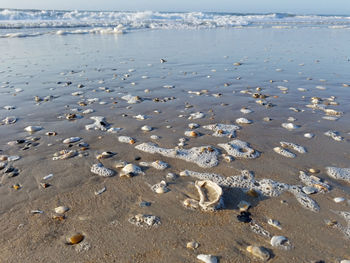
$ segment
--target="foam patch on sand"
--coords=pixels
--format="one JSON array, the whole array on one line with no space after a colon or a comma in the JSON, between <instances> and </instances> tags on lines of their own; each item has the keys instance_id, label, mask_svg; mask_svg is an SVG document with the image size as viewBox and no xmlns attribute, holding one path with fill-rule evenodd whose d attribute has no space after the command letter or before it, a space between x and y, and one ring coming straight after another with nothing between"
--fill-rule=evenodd
<instances>
[{"instance_id":1,"label":"foam patch on sand","mask_svg":"<svg viewBox=\"0 0 350 263\"><path fill-rule=\"evenodd\" d=\"M326 167L327 173L329 176L335 179L342 180L350 183L350 168L344 168L330 167Z\"/></svg>"},{"instance_id":2,"label":"foam patch on sand","mask_svg":"<svg viewBox=\"0 0 350 263\"><path fill-rule=\"evenodd\" d=\"M202 180L210 180L214 182L223 187L234 188L240 188L244 191L250 190L252 189L256 191L265 196L274 197L281 195L285 191L291 192L296 198L299 203L305 208L314 212L318 212L320 208L318 204L312 199L304 193L302 191L302 187L300 186L289 185L284 183L277 182L273 180L269 179L255 180L253 173L252 173L247 170L242 170L240 175L225 177L217 174L207 173L203 173L186 170L180 173L181 176L188 176L196 178Z\"/></svg>"},{"instance_id":3,"label":"foam patch on sand","mask_svg":"<svg viewBox=\"0 0 350 263\"><path fill-rule=\"evenodd\" d=\"M236 158L254 159L260 156L259 152L250 147L248 143L240 140L232 140L231 142L222 144L218 144L218 146L223 148L228 154Z\"/></svg>"},{"instance_id":4,"label":"foam patch on sand","mask_svg":"<svg viewBox=\"0 0 350 263\"><path fill-rule=\"evenodd\" d=\"M134 147L137 149L147 153L156 154L156 153L166 157L175 158L183 160L189 162L194 163L201 167L205 168L209 168L218 165L218 161L217 157L219 153L218 150L210 146L195 147L188 149L174 149L160 148L157 144L151 143L143 143Z\"/></svg>"},{"instance_id":5,"label":"foam patch on sand","mask_svg":"<svg viewBox=\"0 0 350 263\"><path fill-rule=\"evenodd\" d=\"M209 125L203 126L204 129L207 129L215 132L211 135L213 136L218 137L225 137L234 138L235 136L235 131L240 129L240 127L236 125L218 124L213 124Z\"/></svg>"}]
</instances>

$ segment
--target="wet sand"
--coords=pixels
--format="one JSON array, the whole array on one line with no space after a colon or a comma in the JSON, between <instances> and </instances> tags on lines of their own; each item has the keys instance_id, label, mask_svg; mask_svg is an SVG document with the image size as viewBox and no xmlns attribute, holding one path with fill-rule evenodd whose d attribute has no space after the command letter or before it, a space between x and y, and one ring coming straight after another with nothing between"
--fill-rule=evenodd
<instances>
[{"instance_id":1,"label":"wet sand","mask_svg":"<svg viewBox=\"0 0 350 263\"><path fill-rule=\"evenodd\" d=\"M348 29L337 30L324 28L280 29L240 29L144 31L118 35L41 36L37 38L0 40L0 48L5 51L0 60L0 121L9 116L18 117L16 124L0 125L0 154L8 156L19 155L21 159L9 163L20 171L14 178L1 171L0 198L0 262L201 262L196 259L197 254L211 254L217 256L220 262L253 262L260 261L245 250L248 245L263 246L269 250L271 255L269 262L310 262L319 260L334 262L350 258L347 237L340 229L326 225L325 220L335 220L345 228L348 222L333 211L349 211L349 184L329 177L325 171L328 166L349 168L349 86L349 66ZM307 172L309 168L319 169L317 176L330 186L330 191L308 195L320 206L319 212L311 211L302 206L289 191L273 198L262 194L256 197L247 196L245 189L224 187L224 208L211 212L185 208L182 203L187 198L200 199L194 186L195 178L179 176L172 180L165 177L170 172L178 175L185 170L219 174L225 177L239 175L241 170L250 170L257 180L268 179L287 184L304 186L299 177L299 171ZM136 150L135 146L145 142L154 142L164 148L175 148L192 122L200 125L196 131L202 136L187 139L185 149L210 145L221 153L226 152L217 145L237 139L247 142L261 155L255 159L235 159L230 163L218 154L219 165L206 169L190 162ZM119 177L120 170L114 166L119 159L139 166L140 161L149 162L160 160L169 164L169 168L160 171L150 167L142 167L144 174L126 178ZM249 210L252 219L271 234L269 238L253 233L249 224L236 220L240 212L236 205L242 200L250 202L252 206ZM331 95L339 105L326 105L342 113L337 121L324 120L324 111L307 108L312 97L324 98L320 105L331 102ZM202 126L217 123L240 125L235 138L216 137ZM287 158L274 152L272 148L280 146L280 141L292 142L307 148L306 154L297 153L295 158ZM91 165L98 162L96 156L105 151L117 153L112 157L100 160L104 166L118 173L106 179L90 172ZM85 125L93 123L90 116L104 116L111 127L121 127L120 131L114 134L103 131L85 129ZM133 225L128 220L137 214L155 215L162 221L159 226L144 228ZM270 245L271 236L286 236L293 246L288 251ZM52 160L53 154L63 149L80 150L80 155L64 160ZM170 191L163 194L154 193L149 187L166 179ZM62 140L76 135L89 145L85 151L76 143L65 145ZM69 207L64 220L53 220L54 208L61 205ZM66 238L76 232L84 234L84 241L75 245L66 245ZM39 137L37 141L27 139L31 144L27 150L22 150L25 143L11 146L7 142L23 139L29 136ZM142 102L130 105L120 97L128 94L141 97ZM345 140L338 142L323 134L331 129L337 131ZM280 126L294 116L293 123L301 127L291 131ZM135 138L136 144L119 143L118 138L121 134ZM268 106L257 104L253 93L268 95L264 101ZM31 135L23 129L30 125L44 127ZM269 218L280 221L282 231L267 224ZM185 248L188 241L196 241L201 245L195 250ZM190 113L204 112L205 118L189 120ZM242 117L252 120L252 124L236 124L235 120ZM49 101L35 102L34 96L43 97L53 95ZM83 117L68 121L65 116L71 112ZM149 132L140 130L145 124L155 128ZM345 201L338 203L333 202L333 197L344 197ZM243 107L251 109L252 113L244 114L239 110ZM133 117L140 114L149 116L144 120L138 120ZM93 193L103 187L107 190L98 196ZM304 133L312 133L316 136L311 139L304 138ZM140 201L151 202L150 206L140 207ZM88 115L81 112L90 108L96 111ZM39 185L45 181L51 185L45 189ZM99 101L89 104L87 100L98 97ZM16 106L13 110L2 109L7 105ZM57 132L56 136L44 135L51 131ZM81 96L72 96L72 92L82 92ZM40 210L44 213L32 214L31 210ZM158 135L161 139L153 140L150 135ZM42 180L48 174L54 175L51 179ZM18 191L12 187L16 184L21 185ZM271 117L271 122L264 121L264 117ZM300 112L292 111L290 107L298 108ZM199 95L189 93L202 91ZM173 85L170 89L163 85Z\"/></svg>"}]
</instances>

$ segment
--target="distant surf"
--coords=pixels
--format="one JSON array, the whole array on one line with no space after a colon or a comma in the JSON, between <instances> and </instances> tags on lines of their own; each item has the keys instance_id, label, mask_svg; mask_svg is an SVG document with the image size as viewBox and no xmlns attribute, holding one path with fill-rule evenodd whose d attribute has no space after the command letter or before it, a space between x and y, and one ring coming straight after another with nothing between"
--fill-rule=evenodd
<instances>
[{"instance_id":1,"label":"distant surf","mask_svg":"<svg viewBox=\"0 0 350 263\"><path fill-rule=\"evenodd\" d=\"M198 29L228 27L228 28L237 27L241 28L246 27L278 28L311 27L327 27L337 29L350 29L350 16L318 15L301 15L282 13L258 14L222 13L200 12L156 12L152 11L134 12L104 11L79 11L35 10L5 9L0 9L0 37L14 37L37 36L44 34L57 34L61 35L66 34L101 33L122 33L126 31L136 30L161 29Z\"/></svg>"}]
</instances>

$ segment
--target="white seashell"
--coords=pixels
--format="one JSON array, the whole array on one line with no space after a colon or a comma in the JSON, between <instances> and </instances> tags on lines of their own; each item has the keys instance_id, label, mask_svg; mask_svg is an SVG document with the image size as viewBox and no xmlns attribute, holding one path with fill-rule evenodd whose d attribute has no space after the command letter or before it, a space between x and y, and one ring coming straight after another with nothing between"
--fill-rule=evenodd
<instances>
[{"instance_id":1,"label":"white seashell","mask_svg":"<svg viewBox=\"0 0 350 263\"><path fill-rule=\"evenodd\" d=\"M305 132L304 137L310 139L314 137L315 135L311 133L306 133Z\"/></svg>"},{"instance_id":2,"label":"white seashell","mask_svg":"<svg viewBox=\"0 0 350 263\"><path fill-rule=\"evenodd\" d=\"M345 198L341 197L337 197L333 199L335 203L339 203L345 201Z\"/></svg>"},{"instance_id":3,"label":"white seashell","mask_svg":"<svg viewBox=\"0 0 350 263\"><path fill-rule=\"evenodd\" d=\"M28 132L35 132L43 129L43 127L39 126L27 126L24 130Z\"/></svg>"},{"instance_id":4,"label":"white seashell","mask_svg":"<svg viewBox=\"0 0 350 263\"><path fill-rule=\"evenodd\" d=\"M150 137L151 139L156 140L160 139L160 137L156 135L151 135Z\"/></svg>"},{"instance_id":5,"label":"white seashell","mask_svg":"<svg viewBox=\"0 0 350 263\"><path fill-rule=\"evenodd\" d=\"M132 138L128 136L119 136L118 139L119 142L124 143L132 144L135 143L135 139Z\"/></svg>"},{"instance_id":6,"label":"white seashell","mask_svg":"<svg viewBox=\"0 0 350 263\"><path fill-rule=\"evenodd\" d=\"M245 118L238 118L237 120L236 118L236 123L239 124L251 124L252 122L252 121Z\"/></svg>"},{"instance_id":7,"label":"white seashell","mask_svg":"<svg viewBox=\"0 0 350 263\"><path fill-rule=\"evenodd\" d=\"M209 180L204 180L202 181L196 181L195 183L195 187L197 188L200 198L199 204L202 209L206 211L213 211L223 206L223 202L222 197L223 191L221 187L217 184Z\"/></svg>"},{"instance_id":8,"label":"white seashell","mask_svg":"<svg viewBox=\"0 0 350 263\"><path fill-rule=\"evenodd\" d=\"M53 177L55 175L52 174L50 174L45 176L44 175L43 180L47 180Z\"/></svg>"},{"instance_id":9,"label":"white seashell","mask_svg":"<svg viewBox=\"0 0 350 263\"><path fill-rule=\"evenodd\" d=\"M144 172L142 172L141 168L133 164L127 164L121 171L120 175L121 177L125 176L127 177L139 174L144 174Z\"/></svg>"},{"instance_id":10,"label":"white seashell","mask_svg":"<svg viewBox=\"0 0 350 263\"><path fill-rule=\"evenodd\" d=\"M17 107L13 106L8 105L3 107L3 108L7 110L12 110L16 108Z\"/></svg>"},{"instance_id":11,"label":"white seashell","mask_svg":"<svg viewBox=\"0 0 350 263\"><path fill-rule=\"evenodd\" d=\"M153 129L153 128L147 125L144 126L143 127L142 125L141 130L146 131L152 131Z\"/></svg>"},{"instance_id":12,"label":"white seashell","mask_svg":"<svg viewBox=\"0 0 350 263\"><path fill-rule=\"evenodd\" d=\"M268 219L268 221L267 221L269 225L270 225L280 230L282 229L280 222L276 220L272 219Z\"/></svg>"},{"instance_id":13,"label":"white seashell","mask_svg":"<svg viewBox=\"0 0 350 263\"><path fill-rule=\"evenodd\" d=\"M14 124L17 120L17 118L13 116L8 116L10 117L6 117L6 118L2 120L3 123L7 125L12 124Z\"/></svg>"},{"instance_id":14,"label":"white seashell","mask_svg":"<svg viewBox=\"0 0 350 263\"><path fill-rule=\"evenodd\" d=\"M121 97L121 99L126 100L128 104L134 104L142 102L142 98L138 97L140 96L124 95L126 96Z\"/></svg>"},{"instance_id":15,"label":"white seashell","mask_svg":"<svg viewBox=\"0 0 350 263\"><path fill-rule=\"evenodd\" d=\"M20 159L22 157L18 156L14 156L16 155L12 156L8 156L7 158L7 161L11 162L12 161L16 161Z\"/></svg>"},{"instance_id":16,"label":"white seashell","mask_svg":"<svg viewBox=\"0 0 350 263\"><path fill-rule=\"evenodd\" d=\"M128 163L124 161L119 160L119 161L116 162L115 165L116 168L121 168L125 167Z\"/></svg>"},{"instance_id":17,"label":"white seashell","mask_svg":"<svg viewBox=\"0 0 350 263\"><path fill-rule=\"evenodd\" d=\"M296 118L292 117L289 117L287 120L290 122L292 122L296 121Z\"/></svg>"},{"instance_id":18,"label":"white seashell","mask_svg":"<svg viewBox=\"0 0 350 263\"><path fill-rule=\"evenodd\" d=\"M84 114L89 114L94 112L94 110L92 109L87 109L82 112Z\"/></svg>"},{"instance_id":19,"label":"white seashell","mask_svg":"<svg viewBox=\"0 0 350 263\"><path fill-rule=\"evenodd\" d=\"M340 263L350 263L350 260L341 260Z\"/></svg>"},{"instance_id":20,"label":"white seashell","mask_svg":"<svg viewBox=\"0 0 350 263\"><path fill-rule=\"evenodd\" d=\"M116 127L112 127L108 129L107 132L112 133L117 133L123 129L121 128Z\"/></svg>"},{"instance_id":21,"label":"white seashell","mask_svg":"<svg viewBox=\"0 0 350 263\"><path fill-rule=\"evenodd\" d=\"M68 138L64 140L63 141L64 144L74 143L79 141L82 139L79 137L71 137L69 138Z\"/></svg>"},{"instance_id":22,"label":"white seashell","mask_svg":"<svg viewBox=\"0 0 350 263\"><path fill-rule=\"evenodd\" d=\"M286 129L289 130L293 130L299 128L299 126L294 124L295 123L282 123L282 124L281 126Z\"/></svg>"},{"instance_id":23,"label":"white seashell","mask_svg":"<svg viewBox=\"0 0 350 263\"><path fill-rule=\"evenodd\" d=\"M197 249L199 247L199 243L195 241L190 241L192 242L188 242L186 245L186 248L191 249Z\"/></svg>"},{"instance_id":24,"label":"white seashell","mask_svg":"<svg viewBox=\"0 0 350 263\"><path fill-rule=\"evenodd\" d=\"M273 236L270 242L272 246L287 250L291 248L291 245L289 241L286 237L282 236Z\"/></svg>"},{"instance_id":25,"label":"white seashell","mask_svg":"<svg viewBox=\"0 0 350 263\"><path fill-rule=\"evenodd\" d=\"M55 208L55 212L58 214L63 214L69 210L69 208L65 206L60 206Z\"/></svg>"},{"instance_id":26,"label":"white seashell","mask_svg":"<svg viewBox=\"0 0 350 263\"><path fill-rule=\"evenodd\" d=\"M199 254L198 256L197 254L197 259L198 259L204 262L205 263L216 263L218 262L216 257L211 255Z\"/></svg>"}]
</instances>

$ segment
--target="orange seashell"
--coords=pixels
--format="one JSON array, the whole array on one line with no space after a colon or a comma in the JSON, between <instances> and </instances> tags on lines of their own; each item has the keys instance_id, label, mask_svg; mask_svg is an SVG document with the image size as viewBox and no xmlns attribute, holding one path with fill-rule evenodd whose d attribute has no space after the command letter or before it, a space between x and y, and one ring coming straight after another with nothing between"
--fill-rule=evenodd
<instances>
[{"instance_id":1,"label":"orange seashell","mask_svg":"<svg viewBox=\"0 0 350 263\"><path fill-rule=\"evenodd\" d=\"M68 239L68 243L72 245L80 243L84 238L84 235L83 235L79 233L76 234L72 236Z\"/></svg>"}]
</instances>

